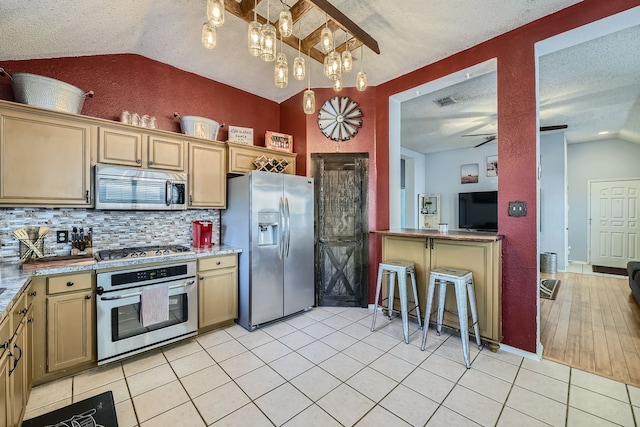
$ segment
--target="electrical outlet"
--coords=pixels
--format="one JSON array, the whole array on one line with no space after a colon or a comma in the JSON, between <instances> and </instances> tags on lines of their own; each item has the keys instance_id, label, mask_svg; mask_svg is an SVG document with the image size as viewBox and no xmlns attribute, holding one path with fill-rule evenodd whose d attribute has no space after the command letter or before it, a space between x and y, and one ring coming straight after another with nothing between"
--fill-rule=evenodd
<instances>
[{"instance_id":1,"label":"electrical outlet","mask_svg":"<svg viewBox=\"0 0 640 427\"><path fill-rule=\"evenodd\" d=\"M56 233L56 242L59 243L67 243L68 241L68 230L58 230Z\"/></svg>"},{"instance_id":2,"label":"electrical outlet","mask_svg":"<svg viewBox=\"0 0 640 427\"><path fill-rule=\"evenodd\" d=\"M527 212L526 202L522 201L512 201L514 202L509 202L509 207L508 214L509 216L518 217L522 217L526 216Z\"/></svg>"}]
</instances>

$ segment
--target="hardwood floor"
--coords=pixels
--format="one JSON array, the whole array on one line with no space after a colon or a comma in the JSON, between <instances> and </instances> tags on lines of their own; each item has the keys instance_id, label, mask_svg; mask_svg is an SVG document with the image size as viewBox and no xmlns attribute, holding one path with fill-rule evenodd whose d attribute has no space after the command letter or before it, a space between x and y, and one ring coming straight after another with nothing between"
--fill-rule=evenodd
<instances>
[{"instance_id":1,"label":"hardwood floor","mask_svg":"<svg viewBox=\"0 0 640 427\"><path fill-rule=\"evenodd\" d=\"M541 339L543 347L543 358L551 360L640 387L640 308L631 294L628 284L628 278L624 276L615 277L572 273L558 273L553 275L541 275L545 278L549 277L560 279L561 283L555 300L540 299Z\"/></svg>"}]
</instances>

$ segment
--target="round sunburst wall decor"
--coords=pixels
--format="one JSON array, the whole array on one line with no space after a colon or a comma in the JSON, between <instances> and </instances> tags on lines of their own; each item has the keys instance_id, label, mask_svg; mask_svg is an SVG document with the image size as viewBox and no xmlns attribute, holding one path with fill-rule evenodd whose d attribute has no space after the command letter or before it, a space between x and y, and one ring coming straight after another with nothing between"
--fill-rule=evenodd
<instances>
[{"instance_id":1,"label":"round sunburst wall decor","mask_svg":"<svg viewBox=\"0 0 640 427\"><path fill-rule=\"evenodd\" d=\"M344 141L348 140L356 135L362 125L362 120L363 114L358 103L346 96L336 96L326 101L319 110L318 117L318 125L323 134L328 138L335 141Z\"/></svg>"}]
</instances>

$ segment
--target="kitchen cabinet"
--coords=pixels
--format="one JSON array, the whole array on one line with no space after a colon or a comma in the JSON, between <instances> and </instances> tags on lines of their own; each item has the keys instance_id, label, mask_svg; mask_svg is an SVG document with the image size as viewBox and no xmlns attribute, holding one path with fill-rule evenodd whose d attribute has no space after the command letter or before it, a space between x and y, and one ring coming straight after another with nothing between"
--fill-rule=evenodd
<instances>
[{"instance_id":1,"label":"kitchen cabinet","mask_svg":"<svg viewBox=\"0 0 640 427\"><path fill-rule=\"evenodd\" d=\"M90 207L92 202L91 191L91 176L90 172L92 143L96 137L97 127L85 121L67 118L64 114L24 106L15 107L3 102L0 107L0 204L14 206L79 207Z\"/></svg>"},{"instance_id":2,"label":"kitchen cabinet","mask_svg":"<svg viewBox=\"0 0 640 427\"><path fill-rule=\"evenodd\" d=\"M185 141L181 138L175 138L168 135L161 135L142 128L137 129L123 125L119 126L100 126L98 133L98 163L145 168L181 171L185 171Z\"/></svg>"},{"instance_id":3,"label":"kitchen cabinet","mask_svg":"<svg viewBox=\"0 0 640 427\"><path fill-rule=\"evenodd\" d=\"M9 371L10 371L10 363L14 360L9 355L8 349L13 333L11 326L10 318L6 317L0 324L0 427L6 427L11 426L12 420L11 412L12 406Z\"/></svg>"},{"instance_id":4,"label":"kitchen cabinet","mask_svg":"<svg viewBox=\"0 0 640 427\"><path fill-rule=\"evenodd\" d=\"M417 234L413 236L383 235L382 260L399 259L414 262L416 271L421 312L424 317L426 302L426 295L430 270L446 266L472 271L473 275L481 338L486 342L491 350L496 351L502 338L501 307L501 240L489 238L474 240L469 239L470 233L466 234L467 238L456 240L455 232L450 235L434 233L432 238ZM455 294L452 286L447 287L446 311L457 312ZM443 323L450 328L458 329L458 316L446 312ZM386 284L383 289L386 298ZM431 321L435 323L435 314Z\"/></svg>"},{"instance_id":5,"label":"kitchen cabinet","mask_svg":"<svg viewBox=\"0 0 640 427\"><path fill-rule=\"evenodd\" d=\"M219 256L198 259L199 329L212 328L227 323L238 317L238 287L237 254Z\"/></svg>"},{"instance_id":6,"label":"kitchen cabinet","mask_svg":"<svg viewBox=\"0 0 640 427\"><path fill-rule=\"evenodd\" d=\"M225 153L226 149L224 144L215 142L193 142L189 141L189 156L188 181L189 200L188 204L189 208L218 208L222 209L226 208L226 183Z\"/></svg>"},{"instance_id":7,"label":"kitchen cabinet","mask_svg":"<svg viewBox=\"0 0 640 427\"><path fill-rule=\"evenodd\" d=\"M254 162L257 158L263 156L269 159L274 159L278 161L285 160L289 162L283 173L296 175L296 154L287 152L249 145L227 142L228 150L228 173L241 175L253 170L257 169Z\"/></svg>"},{"instance_id":8,"label":"kitchen cabinet","mask_svg":"<svg viewBox=\"0 0 640 427\"><path fill-rule=\"evenodd\" d=\"M47 372L54 372L63 370L96 360L95 341L95 327L94 276L92 272L47 277L46 317L47 321Z\"/></svg>"}]
</instances>

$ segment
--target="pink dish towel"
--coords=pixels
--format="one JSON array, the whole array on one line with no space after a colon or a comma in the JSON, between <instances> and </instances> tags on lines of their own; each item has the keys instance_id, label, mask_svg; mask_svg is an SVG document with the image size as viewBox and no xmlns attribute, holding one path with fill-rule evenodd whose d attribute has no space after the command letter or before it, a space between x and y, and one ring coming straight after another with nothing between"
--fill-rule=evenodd
<instances>
[{"instance_id":1,"label":"pink dish towel","mask_svg":"<svg viewBox=\"0 0 640 427\"><path fill-rule=\"evenodd\" d=\"M162 287L150 288L143 288L141 296L140 321L143 327L145 327L169 320L169 286L160 286Z\"/></svg>"}]
</instances>

